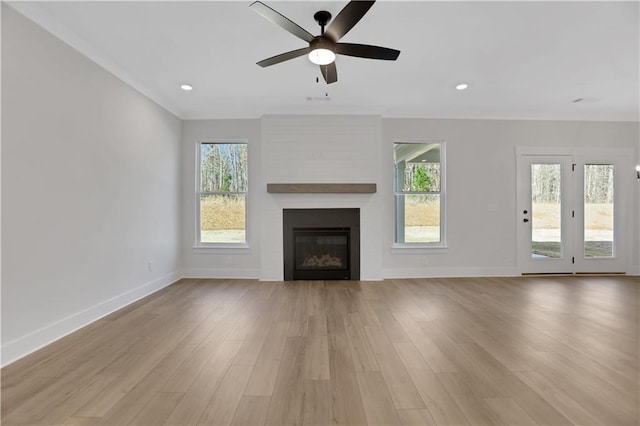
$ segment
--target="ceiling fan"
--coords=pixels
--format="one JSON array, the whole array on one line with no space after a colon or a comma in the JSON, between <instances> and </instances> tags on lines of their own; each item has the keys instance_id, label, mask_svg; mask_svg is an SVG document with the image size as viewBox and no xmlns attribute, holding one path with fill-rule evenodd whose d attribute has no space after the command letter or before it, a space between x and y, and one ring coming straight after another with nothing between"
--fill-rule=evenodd
<instances>
[{"instance_id":1,"label":"ceiling fan","mask_svg":"<svg viewBox=\"0 0 640 426\"><path fill-rule=\"evenodd\" d=\"M314 18L321 27L321 34L316 37L289 19L260 1L256 1L249 6L262 16L301 39L309 43L309 46L277 55L261 61L256 64L265 67L277 64L307 54L311 62L320 66L321 72L326 83L330 84L337 81L337 71L335 63L336 54L372 59L387 60L396 60L400 54L399 50L370 45L347 43L339 43L339 40L353 28L367 12L376 1L350 1L338 14L325 30L325 27L331 19L332 15L326 11L319 11L314 14Z\"/></svg>"}]
</instances>

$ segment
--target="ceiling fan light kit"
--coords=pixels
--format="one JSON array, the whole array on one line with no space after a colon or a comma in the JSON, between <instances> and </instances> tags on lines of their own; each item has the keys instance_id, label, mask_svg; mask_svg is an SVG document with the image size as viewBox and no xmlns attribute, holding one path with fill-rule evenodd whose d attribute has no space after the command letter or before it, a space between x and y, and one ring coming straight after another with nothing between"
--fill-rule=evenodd
<instances>
[{"instance_id":1,"label":"ceiling fan light kit","mask_svg":"<svg viewBox=\"0 0 640 426\"><path fill-rule=\"evenodd\" d=\"M250 5L252 9L267 19L299 38L309 43L308 47L286 52L261 61L256 64L262 67L271 66L306 54L311 62L319 66L324 79L328 85L337 81L337 71L335 63L336 54L370 59L387 60L396 60L400 54L399 50L370 45L347 43L339 43L339 40L353 28L367 12L376 1L350 1L340 12L324 31L331 18L331 14L326 11L319 11L314 14L314 18L321 27L321 34L316 37L283 15L258 0Z\"/></svg>"},{"instance_id":2,"label":"ceiling fan light kit","mask_svg":"<svg viewBox=\"0 0 640 426\"><path fill-rule=\"evenodd\" d=\"M310 44L310 51L308 55L309 60L313 63L317 65L327 65L335 61L336 56L334 51L335 45L320 37L316 37Z\"/></svg>"}]
</instances>

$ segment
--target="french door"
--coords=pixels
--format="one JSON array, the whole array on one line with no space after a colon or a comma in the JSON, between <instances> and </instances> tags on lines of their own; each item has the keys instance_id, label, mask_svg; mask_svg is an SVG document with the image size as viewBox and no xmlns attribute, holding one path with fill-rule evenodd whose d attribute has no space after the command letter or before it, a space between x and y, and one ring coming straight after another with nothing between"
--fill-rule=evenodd
<instances>
[{"instance_id":1,"label":"french door","mask_svg":"<svg viewBox=\"0 0 640 426\"><path fill-rule=\"evenodd\" d=\"M624 159L620 157L601 155L537 155L520 153L517 157L517 212L518 264L522 273L612 273L625 272L627 268L627 246L622 230L626 227L624 209L619 202L623 190L619 177Z\"/></svg>"}]
</instances>

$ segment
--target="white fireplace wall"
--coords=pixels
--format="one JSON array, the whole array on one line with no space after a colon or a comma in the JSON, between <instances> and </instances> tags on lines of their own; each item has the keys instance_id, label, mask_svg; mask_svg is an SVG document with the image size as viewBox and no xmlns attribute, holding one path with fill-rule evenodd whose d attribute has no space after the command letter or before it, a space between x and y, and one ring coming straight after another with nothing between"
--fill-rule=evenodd
<instances>
[{"instance_id":1,"label":"white fireplace wall","mask_svg":"<svg viewBox=\"0 0 640 426\"><path fill-rule=\"evenodd\" d=\"M262 224L260 259L260 280L283 280L283 267L282 210L286 208L360 208L361 233L361 280L382 280L382 241L380 237L381 219L379 194L266 194L266 183L380 183L381 121L379 116L361 115L316 115L279 115L275 116L264 116L262 120L262 173L261 186L257 189L263 194L260 211Z\"/></svg>"}]
</instances>

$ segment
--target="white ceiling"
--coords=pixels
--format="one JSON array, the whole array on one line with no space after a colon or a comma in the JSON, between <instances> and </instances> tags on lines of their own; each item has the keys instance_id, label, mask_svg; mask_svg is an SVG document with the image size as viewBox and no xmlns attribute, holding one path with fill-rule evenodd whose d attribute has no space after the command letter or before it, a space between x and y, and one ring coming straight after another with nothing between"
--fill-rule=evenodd
<instances>
[{"instance_id":1,"label":"white ceiling","mask_svg":"<svg viewBox=\"0 0 640 426\"><path fill-rule=\"evenodd\" d=\"M588 120L639 120L639 2L481 2L379 1L341 41L377 45L402 50L397 62L367 60L343 56L337 57L338 82L328 86L323 81L318 69L305 56L264 69L254 64L261 59L306 46L304 42L249 9L250 1L154 2L15 2L9 4L183 119L246 118L275 113L372 113L393 117L484 118ZM325 8L335 16L347 2L317 1L278 2L263 1L314 34L320 33L312 14ZM469 89L461 92L454 89L457 82L469 83ZM192 92L183 92L179 87L183 82L195 86ZM331 100L307 100L326 96Z\"/></svg>"}]
</instances>

